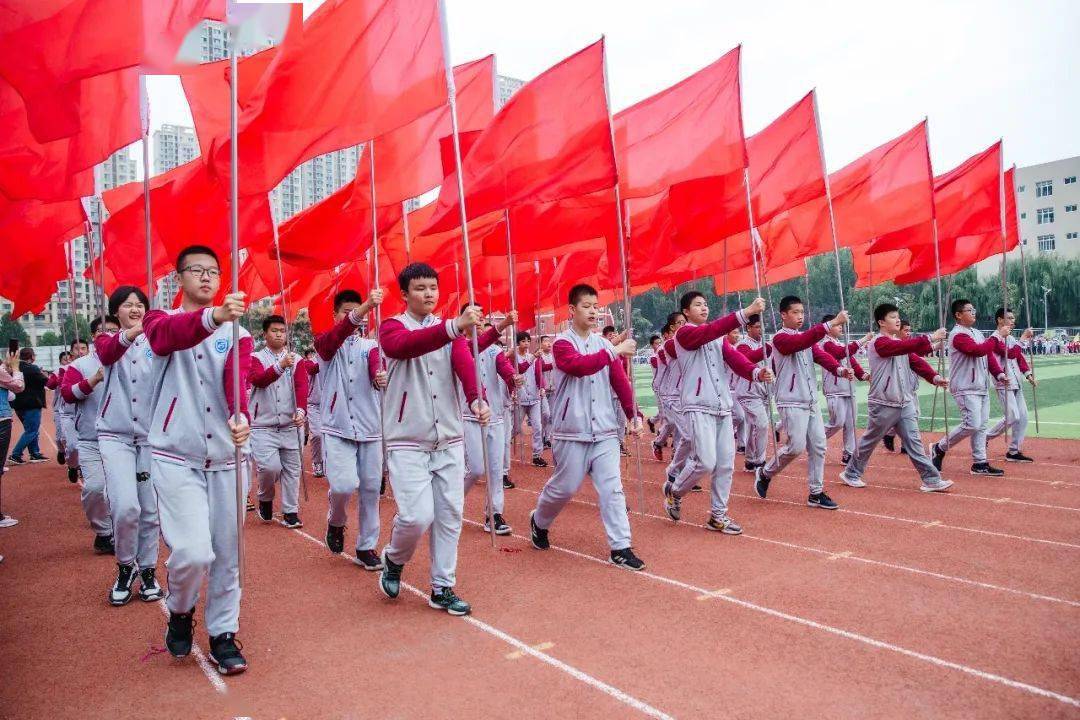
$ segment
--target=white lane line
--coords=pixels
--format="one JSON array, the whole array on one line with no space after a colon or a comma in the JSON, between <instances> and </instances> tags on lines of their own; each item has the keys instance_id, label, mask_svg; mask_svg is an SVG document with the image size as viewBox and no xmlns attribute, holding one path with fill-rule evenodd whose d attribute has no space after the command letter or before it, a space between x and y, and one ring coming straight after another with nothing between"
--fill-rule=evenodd
<instances>
[{"instance_id":1,"label":"white lane line","mask_svg":"<svg viewBox=\"0 0 1080 720\"><path fill-rule=\"evenodd\" d=\"M1021 481L1053 485L1057 486L1066 485L1074 487L1080 487L1080 483L1071 483L1058 480L1052 480L1019 476L1014 474L1022 464L1002 461L1006 466L1006 474L997 478L982 478L980 482L997 479L1009 482L1016 481ZM870 464L867 469L895 472L900 468L888 465L878 464ZM1039 461L1036 465L1051 465L1059 467L1074 467L1067 465L1060 465ZM913 470L909 463L902 469ZM840 465L838 457L833 457L833 461ZM885 457L890 457L886 453Z\"/></svg>"},{"instance_id":2,"label":"white lane line","mask_svg":"<svg viewBox=\"0 0 1080 720\"><path fill-rule=\"evenodd\" d=\"M647 716L664 720L674 720L673 717L622 691L528 644L472 616L462 616L462 620L476 628L510 645L523 655L528 655L569 675L575 679L609 696ZM320 546L325 547L324 542L297 528L294 533ZM421 598L427 601L427 594L412 585L402 582L402 587ZM354 560L345 553L338 554L351 564L355 564Z\"/></svg>"},{"instance_id":3,"label":"white lane line","mask_svg":"<svg viewBox=\"0 0 1080 720\"><path fill-rule=\"evenodd\" d=\"M1080 507L1063 506L1023 501L1005 497L989 497L953 492L951 488L947 493L938 493L942 497L960 498L990 502L996 504L1012 504L1030 507L1076 512L1080 512ZM919 492L917 488L911 485L905 486L891 485L867 482L867 487L882 489L909 494ZM827 480L828 484L837 486L844 485L841 481ZM780 477L790 477L785 474Z\"/></svg>"},{"instance_id":4,"label":"white lane line","mask_svg":"<svg viewBox=\"0 0 1080 720\"><path fill-rule=\"evenodd\" d=\"M1060 693L910 649L870 637L734 597L730 592L724 593L713 591L678 580L646 571L639 571L634 574L693 593L697 597L708 595L718 601L725 602L763 614L868 645L877 649L886 650L944 668L955 670L978 678L1080 708L1080 700ZM552 544L551 548L575 557L611 568L610 561ZM516 538L528 541L524 536L513 534Z\"/></svg>"},{"instance_id":5,"label":"white lane line","mask_svg":"<svg viewBox=\"0 0 1080 720\"><path fill-rule=\"evenodd\" d=\"M222 677L212 665L198 644L193 642L192 649L192 654L201 670L215 690L220 694L227 694L227 687ZM169 619L169 612L166 606L165 599L157 602L160 609L166 618Z\"/></svg>"}]
</instances>

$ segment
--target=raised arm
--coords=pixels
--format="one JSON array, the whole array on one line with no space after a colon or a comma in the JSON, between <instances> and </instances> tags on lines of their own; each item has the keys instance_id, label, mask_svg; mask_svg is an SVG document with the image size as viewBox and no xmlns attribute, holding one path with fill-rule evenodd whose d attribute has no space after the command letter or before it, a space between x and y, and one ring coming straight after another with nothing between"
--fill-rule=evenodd
<instances>
[{"instance_id":1,"label":"raised arm","mask_svg":"<svg viewBox=\"0 0 1080 720\"><path fill-rule=\"evenodd\" d=\"M908 354L909 366L916 374L927 382L933 384L938 375L935 369L922 357L918 354L913 352Z\"/></svg>"},{"instance_id":2,"label":"raised arm","mask_svg":"<svg viewBox=\"0 0 1080 720\"><path fill-rule=\"evenodd\" d=\"M0 388L11 392L18 393L22 392L25 388L25 382L22 372L15 370L12 374L3 363L0 363Z\"/></svg>"},{"instance_id":3,"label":"raised arm","mask_svg":"<svg viewBox=\"0 0 1080 720\"><path fill-rule=\"evenodd\" d=\"M358 314L354 315L354 310L347 314L329 330L317 336L313 343L317 353L324 361L330 361L344 342L355 332L362 322L363 316Z\"/></svg>"},{"instance_id":4,"label":"raised arm","mask_svg":"<svg viewBox=\"0 0 1080 720\"><path fill-rule=\"evenodd\" d=\"M700 326L684 325L677 330L676 335L679 344L689 350L696 350L711 341L721 337L738 328L745 325L745 317L741 309Z\"/></svg>"},{"instance_id":5,"label":"raised arm","mask_svg":"<svg viewBox=\"0 0 1080 720\"><path fill-rule=\"evenodd\" d=\"M283 373L284 371L277 362L273 363L268 367L264 367L261 361L257 358L253 357L249 365L246 375L247 380L250 385L257 388L263 388L267 387L277 380Z\"/></svg>"},{"instance_id":6,"label":"raised arm","mask_svg":"<svg viewBox=\"0 0 1080 720\"><path fill-rule=\"evenodd\" d=\"M583 377L592 375L614 363L615 355L605 348L587 355L580 354L570 341L561 338L553 344L554 365L562 372L577 377Z\"/></svg>"},{"instance_id":7,"label":"raised arm","mask_svg":"<svg viewBox=\"0 0 1080 720\"><path fill-rule=\"evenodd\" d=\"M958 333L953 336L952 344L954 349L967 355L980 357L993 355L998 343L992 337L980 343L976 342L973 338L965 333Z\"/></svg>"},{"instance_id":8,"label":"raised arm","mask_svg":"<svg viewBox=\"0 0 1080 720\"><path fill-rule=\"evenodd\" d=\"M771 356L771 347L767 344L762 344L759 348L754 348L745 342L741 342L734 348L737 350L753 363L759 363L767 356Z\"/></svg>"},{"instance_id":9,"label":"raised arm","mask_svg":"<svg viewBox=\"0 0 1080 720\"><path fill-rule=\"evenodd\" d=\"M494 325L477 337L478 351L482 352L493 345L499 338L501 334Z\"/></svg>"},{"instance_id":10,"label":"raised arm","mask_svg":"<svg viewBox=\"0 0 1080 720\"><path fill-rule=\"evenodd\" d=\"M503 379L507 386L508 391L512 393L515 389L515 374L514 369L505 353L500 352L495 355L495 365L498 375Z\"/></svg>"},{"instance_id":11,"label":"raised arm","mask_svg":"<svg viewBox=\"0 0 1080 720\"><path fill-rule=\"evenodd\" d=\"M923 356L932 354L933 348L929 335L914 335L903 340L882 336L876 337L871 343L879 356L886 357L891 357L912 354Z\"/></svg>"},{"instance_id":12,"label":"raised arm","mask_svg":"<svg viewBox=\"0 0 1080 720\"><path fill-rule=\"evenodd\" d=\"M226 403L231 417L241 413L245 419L250 418L247 401L248 395L241 387L239 409L233 395L233 372L234 354L230 348L226 357L222 379ZM240 337L239 346L239 369L241 378L250 377L253 348L253 339L249 336Z\"/></svg>"},{"instance_id":13,"label":"raised arm","mask_svg":"<svg viewBox=\"0 0 1080 720\"><path fill-rule=\"evenodd\" d=\"M841 366L837 359L825 351L818 345L811 345L814 361L821 367L835 376L840 376Z\"/></svg>"},{"instance_id":14,"label":"raised arm","mask_svg":"<svg viewBox=\"0 0 1080 720\"><path fill-rule=\"evenodd\" d=\"M111 366L120 360L132 343L127 338L127 333L122 331L110 334L100 333L94 340L96 354L104 366Z\"/></svg>"},{"instance_id":15,"label":"raised arm","mask_svg":"<svg viewBox=\"0 0 1080 720\"><path fill-rule=\"evenodd\" d=\"M756 378L757 373L761 368L757 366L748 355L742 344L738 348L733 346L725 340L723 344L723 355L725 363L729 366L734 373L745 380L752 381ZM758 351L760 361L761 352Z\"/></svg>"},{"instance_id":16,"label":"raised arm","mask_svg":"<svg viewBox=\"0 0 1080 720\"><path fill-rule=\"evenodd\" d=\"M794 333L777 332L772 339L772 344L776 351L785 355L790 355L813 346L824 338L829 325L825 323L819 323L805 331Z\"/></svg>"},{"instance_id":17,"label":"raised arm","mask_svg":"<svg viewBox=\"0 0 1080 720\"><path fill-rule=\"evenodd\" d=\"M451 349L451 363L453 371L461 385L467 402L470 406L479 396L476 379L475 359L472 354L469 341L463 336L458 336L453 341Z\"/></svg>"},{"instance_id":18,"label":"raised arm","mask_svg":"<svg viewBox=\"0 0 1080 720\"><path fill-rule=\"evenodd\" d=\"M858 380L867 380L867 375L864 369L858 361L852 356L850 359L850 366Z\"/></svg>"},{"instance_id":19,"label":"raised arm","mask_svg":"<svg viewBox=\"0 0 1080 720\"><path fill-rule=\"evenodd\" d=\"M93 387L88 379L83 376L81 372L72 365L69 365L65 371L60 391L61 395L66 402L73 403L78 403L83 401L93 393Z\"/></svg>"},{"instance_id":20,"label":"raised arm","mask_svg":"<svg viewBox=\"0 0 1080 720\"><path fill-rule=\"evenodd\" d=\"M398 320L393 318L383 322L380 328L380 345L387 358L398 360L406 360L416 358L443 347L460 336L455 320L448 320L432 326L416 330L409 330Z\"/></svg>"},{"instance_id":21,"label":"raised arm","mask_svg":"<svg viewBox=\"0 0 1080 720\"><path fill-rule=\"evenodd\" d=\"M143 321L144 332L151 348L156 355L163 356L179 351L192 348L210 335L218 328L213 318L213 308L204 308L194 311L171 314L161 310L152 310L148 312Z\"/></svg>"}]
</instances>

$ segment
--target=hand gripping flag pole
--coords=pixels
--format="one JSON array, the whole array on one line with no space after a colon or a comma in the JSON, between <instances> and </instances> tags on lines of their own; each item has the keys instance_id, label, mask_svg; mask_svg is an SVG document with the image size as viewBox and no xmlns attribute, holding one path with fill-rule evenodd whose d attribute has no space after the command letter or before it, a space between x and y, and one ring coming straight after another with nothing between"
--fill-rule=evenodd
<instances>
[{"instance_id":1,"label":"hand gripping flag pole","mask_svg":"<svg viewBox=\"0 0 1080 720\"><path fill-rule=\"evenodd\" d=\"M464 260L467 289L470 305L476 305L476 299L472 273L471 256L468 229L468 218L465 203L465 194L462 171L462 161L456 99L456 92L450 55L445 5L443 1L439 0L440 21L451 124L459 211L464 251ZM496 547L493 501L490 487L494 480L488 476L488 454L486 429L482 424L481 429L482 473L485 477L486 501L487 516L493 520L489 523L491 546ZM477 400L478 406L483 406L485 402L482 391L482 380L480 371L478 334L474 327L470 335L474 360L473 365L478 396Z\"/></svg>"}]
</instances>

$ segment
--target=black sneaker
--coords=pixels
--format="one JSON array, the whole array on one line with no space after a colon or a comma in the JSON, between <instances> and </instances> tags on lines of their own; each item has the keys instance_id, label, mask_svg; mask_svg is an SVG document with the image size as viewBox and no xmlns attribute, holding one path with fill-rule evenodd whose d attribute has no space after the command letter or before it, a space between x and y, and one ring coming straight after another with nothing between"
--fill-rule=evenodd
<instances>
[{"instance_id":1,"label":"black sneaker","mask_svg":"<svg viewBox=\"0 0 1080 720\"><path fill-rule=\"evenodd\" d=\"M504 474L502 479L503 489L513 489L517 486L510 480L508 474Z\"/></svg>"},{"instance_id":2,"label":"black sneaker","mask_svg":"<svg viewBox=\"0 0 1080 720\"><path fill-rule=\"evenodd\" d=\"M843 465L847 465L852 459L852 454L846 451L842 451L841 461Z\"/></svg>"},{"instance_id":3,"label":"black sneaker","mask_svg":"<svg viewBox=\"0 0 1080 720\"><path fill-rule=\"evenodd\" d=\"M906 449L907 448L901 447L900 451L899 451L901 455L907 455L908 453Z\"/></svg>"},{"instance_id":4,"label":"black sneaker","mask_svg":"<svg viewBox=\"0 0 1080 720\"><path fill-rule=\"evenodd\" d=\"M550 449L552 448L552 444L550 440L544 440L543 443L543 447L546 449Z\"/></svg>"},{"instance_id":5,"label":"black sneaker","mask_svg":"<svg viewBox=\"0 0 1080 720\"><path fill-rule=\"evenodd\" d=\"M752 473L756 473L757 468L762 467L765 463L759 463L748 461L744 461L744 471Z\"/></svg>"},{"instance_id":6,"label":"black sneaker","mask_svg":"<svg viewBox=\"0 0 1080 720\"><path fill-rule=\"evenodd\" d=\"M1002 469L991 466L986 462L981 463L976 463L971 466L970 471L971 475L996 476L1002 476L1005 474Z\"/></svg>"},{"instance_id":7,"label":"black sneaker","mask_svg":"<svg viewBox=\"0 0 1080 720\"><path fill-rule=\"evenodd\" d=\"M194 608L187 613L170 613L165 638L166 649L176 658L184 658L190 654L193 642Z\"/></svg>"},{"instance_id":8,"label":"black sneaker","mask_svg":"<svg viewBox=\"0 0 1080 720\"><path fill-rule=\"evenodd\" d=\"M145 602L154 602L160 600L164 597L163 591L156 579L156 569L152 567L140 570L139 574L141 586L139 591L140 599Z\"/></svg>"},{"instance_id":9,"label":"black sneaker","mask_svg":"<svg viewBox=\"0 0 1080 720\"><path fill-rule=\"evenodd\" d=\"M539 528L534 521L535 510L530 513L529 517L531 542L534 547L539 550L545 550L549 549L550 545L548 537L548 530Z\"/></svg>"},{"instance_id":10,"label":"black sneaker","mask_svg":"<svg viewBox=\"0 0 1080 720\"><path fill-rule=\"evenodd\" d=\"M393 599L399 596L401 581L401 576L404 565L394 563L387 558L385 547L381 555L381 561L384 566L380 574L380 579L379 583L381 591L389 598Z\"/></svg>"},{"instance_id":11,"label":"black sneaker","mask_svg":"<svg viewBox=\"0 0 1080 720\"><path fill-rule=\"evenodd\" d=\"M703 487L699 485L695 485L691 487L691 492L696 492L698 493L703 492Z\"/></svg>"},{"instance_id":12,"label":"black sneaker","mask_svg":"<svg viewBox=\"0 0 1080 720\"><path fill-rule=\"evenodd\" d=\"M656 434L655 421L651 418L646 418L646 423L648 427L651 434Z\"/></svg>"},{"instance_id":13,"label":"black sneaker","mask_svg":"<svg viewBox=\"0 0 1080 720\"><path fill-rule=\"evenodd\" d=\"M19 457L12 455L8 459L9 464L15 466L22 465L26 464L26 461Z\"/></svg>"},{"instance_id":14,"label":"black sneaker","mask_svg":"<svg viewBox=\"0 0 1080 720\"><path fill-rule=\"evenodd\" d=\"M210 638L210 648L209 653L210 657L217 666L218 672L223 675L234 675L244 672L247 668L247 663L241 652L242 646L235 640L235 634L227 632Z\"/></svg>"},{"instance_id":15,"label":"black sneaker","mask_svg":"<svg viewBox=\"0 0 1080 720\"><path fill-rule=\"evenodd\" d=\"M37 454L31 454L29 457L29 463L36 463L47 462L47 457L44 455L39 453Z\"/></svg>"},{"instance_id":16,"label":"black sneaker","mask_svg":"<svg viewBox=\"0 0 1080 720\"><path fill-rule=\"evenodd\" d=\"M382 570L384 566L380 556L371 549L366 550L356 550L356 563L361 566L364 570L372 572Z\"/></svg>"},{"instance_id":17,"label":"black sneaker","mask_svg":"<svg viewBox=\"0 0 1080 720\"><path fill-rule=\"evenodd\" d=\"M328 524L325 539L325 544L332 553L339 554L343 551L344 543L344 526L339 527Z\"/></svg>"},{"instance_id":18,"label":"black sneaker","mask_svg":"<svg viewBox=\"0 0 1080 720\"><path fill-rule=\"evenodd\" d=\"M56 456L56 460L59 465L64 465L66 461L65 455L64 451L58 449Z\"/></svg>"},{"instance_id":19,"label":"black sneaker","mask_svg":"<svg viewBox=\"0 0 1080 720\"><path fill-rule=\"evenodd\" d=\"M435 609L442 610L453 616L463 616L471 613L471 606L465 601L459 597L454 593L453 588L442 588L437 590L433 589L428 602L429 606Z\"/></svg>"},{"instance_id":20,"label":"black sneaker","mask_svg":"<svg viewBox=\"0 0 1080 720\"><path fill-rule=\"evenodd\" d=\"M132 587L135 577L135 570L134 565L118 563L118 572L117 577L109 593L109 603L113 606L122 606L127 604L132 598Z\"/></svg>"},{"instance_id":21,"label":"black sneaker","mask_svg":"<svg viewBox=\"0 0 1080 720\"><path fill-rule=\"evenodd\" d=\"M1005 459L1010 462L1027 463L1032 463L1035 461L1031 458L1018 451L1010 451L1006 453Z\"/></svg>"},{"instance_id":22,"label":"black sneaker","mask_svg":"<svg viewBox=\"0 0 1080 720\"><path fill-rule=\"evenodd\" d=\"M258 506L258 513L261 520L265 523L273 522L273 505L272 501L259 501Z\"/></svg>"},{"instance_id":23,"label":"black sneaker","mask_svg":"<svg viewBox=\"0 0 1080 720\"><path fill-rule=\"evenodd\" d=\"M110 534L109 536L96 536L94 542L93 547L95 554L104 555L115 555L115 550L113 542L113 538Z\"/></svg>"},{"instance_id":24,"label":"black sneaker","mask_svg":"<svg viewBox=\"0 0 1080 720\"><path fill-rule=\"evenodd\" d=\"M496 535L504 536L512 533L512 529L505 521L503 517L500 513L494 513L494 531ZM491 526L487 517L485 517L483 528L484 532L491 533Z\"/></svg>"},{"instance_id":25,"label":"black sneaker","mask_svg":"<svg viewBox=\"0 0 1080 720\"><path fill-rule=\"evenodd\" d=\"M280 521L283 526L289 529L298 529L303 527L303 524L297 513L293 512L294 513L283 513Z\"/></svg>"},{"instance_id":26,"label":"black sneaker","mask_svg":"<svg viewBox=\"0 0 1080 720\"><path fill-rule=\"evenodd\" d=\"M626 568L633 571L639 571L644 570L646 566L644 562L634 554L631 548L610 551L610 562L617 566Z\"/></svg>"},{"instance_id":27,"label":"black sneaker","mask_svg":"<svg viewBox=\"0 0 1080 720\"><path fill-rule=\"evenodd\" d=\"M756 493L761 499L766 499L768 490L771 479L765 472L763 466L759 466L755 468L755 481L754 488Z\"/></svg>"},{"instance_id":28,"label":"black sneaker","mask_svg":"<svg viewBox=\"0 0 1080 720\"><path fill-rule=\"evenodd\" d=\"M740 444L737 448L737 453L741 454L745 454L745 446L741 445Z\"/></svg>"},{"instance_id":29,"label":"black sneaker","mask_svg":"<svg viewBox=\"0 0 1080 720\"><path fill-rule=\"evenodd\" d=\"M889 452L895 452L895 436L891 435L884 435L882 439L882 443Z\"/></svg>"},{"instance_id":30,"label":"black sneaker","mask_svg":"<svg viewBox=\"0 0 1080 720\"><path fill-rule=\"evenodd\" d=\"M832 510L838 509L838 504L834 501L824 492L820 492L818 493L810 494L808 498L807 504L812 507L818 507L823 509Z\"/></svg>"},{"instance_id":31,"label":"black sneaker","mask_svg":"<svg viewBox=\"0 0 1080 720\"><path fill-rule=\"evenodd\" d=\"M537 455L532 457L532 465L541 468L548 467L548 464L546 460L540 456Z\"/></svg>"},{"instance_id":32,"label":"black sneaker","mask_svg":"<svg viewBox=\"0 0 1080 720\"><path fill-rule=\"evenodd\" d=\"M69 467L67 473L69 482L73 484L77 483L79 479L79 469L76 467Z\"/></svg>"},{"instance_id":33,"label":"black sneaker","mask_svg":"<svg viewBox=\"0 0 1080 720\"><path fill-rule=\"evenodd\" d=\"M943 460L945 456L945 451L941 450L939 443L934 443L932 447L933 456L932 457L932 464L940 473L942 469Z\"/></svg>"}]
</instances>

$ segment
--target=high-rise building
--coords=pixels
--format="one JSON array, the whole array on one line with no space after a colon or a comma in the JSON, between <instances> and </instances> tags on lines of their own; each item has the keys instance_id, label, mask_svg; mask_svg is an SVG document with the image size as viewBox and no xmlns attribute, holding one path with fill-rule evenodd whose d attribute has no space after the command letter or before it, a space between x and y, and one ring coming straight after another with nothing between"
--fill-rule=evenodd
<instances>
[{"instance_id":1,"label":"high-rise building","mask_svg":"<svg viewBox=\"0 0 1080 720\"><path fill-rule=\"evenodd\" d=\"M168 124L164 124L153 133L153 145L154 153L153 170L155 174L160 174L193 160L199 156L200 152L194 129L190 127Z\"/></svg>"},{"instance_id":2,"label":"high-rise building","mask_svg":"<svg viewBox=\"0 0 1080 720\"><path fill-rule=\"evenodd\" d=\"M502 75L497 75L496 99L497 97L496 108L501 108L510 98L518 90L526 84L526 81Z\"/></svg>"},{"instance_id":3,"label":"high-rise building","mask_svg":"<svg viewBox=\"0 0 1080 720\"><path fill-rule=\"evenodd\" d=\"M1080 172L1080 156L1019 168L1015 172L1016 209L1020 241L1026 259L1046 254L1064 258L1080 258ZM1000 272L1000 254L981 262L976 265L978 277L984 278ZM1007 254L1009 260L1019 259L1020 248L1016 248Z\"/></svg>"},{"instance_id":4,"label":"high-rise building","mask_svg":"<svg viewBox=\"0 0 1080 720\"><path fill-rule=\"evenodd\" d=\"M199 25L199 39L200 43L199 50L202 62L210 62L224 59L228 57L228 42L226 24L217 21L205 20Z\"/></svg>"},{"instance_id":5,"label":"high-rise building","mask_svg":"<svg viewBox=\"0 0 1080 720\"><path fill-rule=\"evenodd\" d=\"M322 155L305 162L290 173L271 193L271 209L276 222L282 222L303 209L326 198L352 180L355 176L362 146L354 146Z\"/></svg>"}]
</instances>

